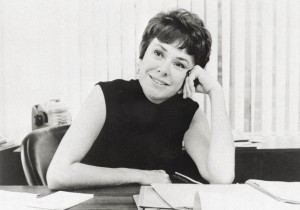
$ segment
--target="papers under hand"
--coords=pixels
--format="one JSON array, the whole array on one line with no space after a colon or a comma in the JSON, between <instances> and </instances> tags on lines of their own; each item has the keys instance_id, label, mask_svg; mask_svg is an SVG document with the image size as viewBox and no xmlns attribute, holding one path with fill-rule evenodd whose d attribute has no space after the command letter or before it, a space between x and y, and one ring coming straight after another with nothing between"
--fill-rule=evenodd
<instances>
[{"instance_id":1,"label":"papers under hand","mask_svg":"<svg viewBox=\"0 0 300 210\"><path fill-rule=\"evenodd\" d=\"M141 186L138 202L138 206L140 207L147 208L147 207L154 208L171 208L171 206L166 203L153 189L151 186Z\"/></svg>"},{"instance_id":2,"label":"papers under hand","mask_svg":"<svg viewBox=\"0 0 300 210\"><path fill-rule=\"evenodd\" d=\"M202 185L194 184L151 184L152 187L159 196L163 198L163 200L167 203L173 208L193 208L194 200L195 193L199 190L200 190Z\"/></svg>"},{"instance_id":3,"label":"papers under hand","mask_svg":"<svg viewBox=\"0 0 300 210\"><path fill-rule=\"evenodd\" d=\"M300 192L300 182L289 182L271 181L267 181L251 179L246 181L246 185L247 184L253 187L259 191L275 199L275 200L287 203L296 204L300 204L300 196L299 198Z\"/></svg>"}]
</instances>

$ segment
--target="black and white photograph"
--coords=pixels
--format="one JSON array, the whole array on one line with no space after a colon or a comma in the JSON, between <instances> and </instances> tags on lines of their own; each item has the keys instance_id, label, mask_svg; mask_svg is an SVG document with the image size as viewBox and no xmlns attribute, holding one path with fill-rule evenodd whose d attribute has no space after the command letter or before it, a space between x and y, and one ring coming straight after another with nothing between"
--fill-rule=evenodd
<instances>
[{"instance_id":1,"label":"black and white photograph","mask_svg":"<svg viewBox=\"0 0 300 210\"><path fill-rule=\"evenodd\" d=\"M0 0L0 209L6 210L121 209L144 210L172 209L211 210L295 210L300 208L300 1L296 0Z\"/></svg>"}]
</instances>

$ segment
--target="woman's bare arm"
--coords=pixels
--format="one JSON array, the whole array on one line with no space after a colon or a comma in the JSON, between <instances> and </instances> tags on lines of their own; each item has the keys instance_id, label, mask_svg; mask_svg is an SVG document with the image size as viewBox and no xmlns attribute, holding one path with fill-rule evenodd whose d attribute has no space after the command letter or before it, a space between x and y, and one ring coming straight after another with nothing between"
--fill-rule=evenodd
<instances>
[{"instance_id":1,"label":"woman's bare arm","mask_svg":"<svg viewBox=\"0 0 300 210\"><path fill-rule=\"evenodd\" d=\"M226 112L223 90L219 83L212 78L207 72L198 66L196 66L186 80L186 83L184 89L184 96L186 97L195 92L205 93L209 96L211 104L211 129L209 127L206 116L199 108L195 114L189 129L185 135L184 140L187 152L192 158L196 164L202 176L211 183L230 183L234 180L235 162L235 150L231 130L231 125ZM198 79L200 83L195 89L194 85L194 79Z\"/></svg>"}]
</instances>

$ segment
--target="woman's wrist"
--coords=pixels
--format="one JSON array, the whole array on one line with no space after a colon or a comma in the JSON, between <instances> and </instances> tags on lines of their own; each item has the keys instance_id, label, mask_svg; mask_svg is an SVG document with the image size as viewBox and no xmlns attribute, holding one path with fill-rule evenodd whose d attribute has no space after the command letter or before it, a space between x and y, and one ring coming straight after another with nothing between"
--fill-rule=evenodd
<instances>
[{"instance_id":1,"label":"woman's wrist","mask_svg":"<svg viewBox=\"0 0 300 210\"><path fill-rule=\"evenodd\" d=\"M222 86L218 83L216 85L209 90L208 94L210 98L215 95L221 95L225 94L223 92Z\"/></svg>"},{"instance_id":2,"label":"woman's wrist","mask_svg":"<svg viewBox=\"0 0 300 210\"><path fill-rule=\"evenodd\" d=\"M121 177L119 178L124 179L123 183L134 183L143 184L145 181L145 177L146 177L144 173L143 174L143 170L127 168L118 168L118 175L119 173ZM124 178L121 178L122 177Z\"/></svg>"},{"instance_id":3,"label":"woman's wrist","mask_svg":"<svg viewBox=\"0 0 300 210\"><path fill-rule=\"evenodd\" d=\"M143 185L147 184L147 180L146 182L147 177L144 172L143 170L138 170L138 177L137 175L138 178L137 179L139 184Z\"/></svg>"}]
</instances>

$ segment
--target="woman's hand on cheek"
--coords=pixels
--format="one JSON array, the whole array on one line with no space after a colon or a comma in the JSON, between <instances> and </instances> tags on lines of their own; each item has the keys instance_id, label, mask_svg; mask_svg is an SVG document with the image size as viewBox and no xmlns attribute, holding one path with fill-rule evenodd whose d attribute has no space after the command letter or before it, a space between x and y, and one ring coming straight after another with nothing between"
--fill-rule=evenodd
<instances>
[{"instance_id":1,"label":"woman's hand on cheek","mask_svg":"<svg viewBox=\"0 0 300 210\"><path fill-rule=\"evenodd\" d=\"M208 94L212 89L221 87L217 80L216 80L206 71L199 66L197 64L190 72L186 78L185 80L185 84L183 90L183 98L192 97L192 94L196 92L201 93ZM198 80L199 81L195 88L195 80Z\"/></svg>"}]
</instances>

